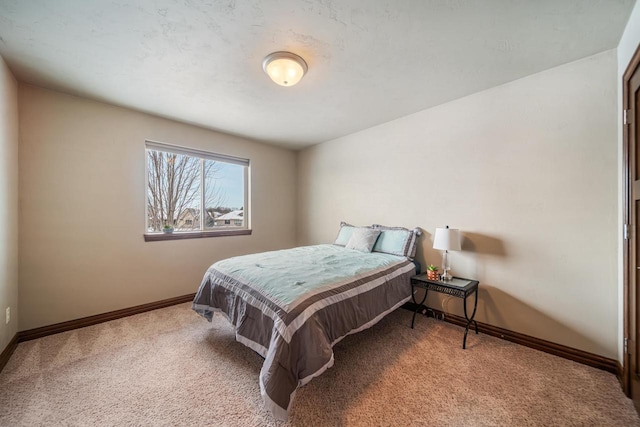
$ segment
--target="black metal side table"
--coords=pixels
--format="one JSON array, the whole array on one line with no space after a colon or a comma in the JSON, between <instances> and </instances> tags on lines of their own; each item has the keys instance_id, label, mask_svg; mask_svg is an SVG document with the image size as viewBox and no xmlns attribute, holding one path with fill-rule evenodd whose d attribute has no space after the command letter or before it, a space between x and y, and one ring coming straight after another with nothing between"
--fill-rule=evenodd
<instances>
[{"instance_id":1,"label":"black metal side table","mask_svg":"<svg viewBox=\"0 0 640 427\"><path fill-rule=\"evenodd\" d=\"M412 277L410 281L412 288L412 298L415 305L416 303L416 309L413 315L411 327L413 329L416 316L421 307L427 307L424 305L429 290L446 294L463 299L464 311L464 316L467 321L465 329L462 348L466 349L466 341L469 328L473 322L475 329L475 333L478 334L478 328L477 321L474 320L477 308L478 296L478 289L479 281L454 277L451 281L429 280L426 274L420 274ZM467 313L467 298L474 293L475 295L473 311L470 318ZM425 290L424 296L421 302L417 303L415 299L415 288L421 288Z\"/></svg>"}]
</instances>

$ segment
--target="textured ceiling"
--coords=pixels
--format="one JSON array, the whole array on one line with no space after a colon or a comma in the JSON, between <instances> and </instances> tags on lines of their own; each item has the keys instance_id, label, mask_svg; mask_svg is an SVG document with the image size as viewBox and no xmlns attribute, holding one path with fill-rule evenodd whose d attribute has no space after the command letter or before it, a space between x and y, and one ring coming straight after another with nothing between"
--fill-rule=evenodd
<instances>
[{"instance_id":1,"label":"textured ceiling","mask_svg":"<svg viewBox=\"0 0 640 427\"><path fill-rule=\"evenodd\" d=\"M329 140L549 68L616 47L633 6L634 0L355 0L225 0L136 0L100 1L0 0L0 53L19 80L267 142L298 148ZM310 69L299 85L291 88L278 87L262 72L261 61L270 52L287 49L304 57Z\"/></svg>"}]
</instances>

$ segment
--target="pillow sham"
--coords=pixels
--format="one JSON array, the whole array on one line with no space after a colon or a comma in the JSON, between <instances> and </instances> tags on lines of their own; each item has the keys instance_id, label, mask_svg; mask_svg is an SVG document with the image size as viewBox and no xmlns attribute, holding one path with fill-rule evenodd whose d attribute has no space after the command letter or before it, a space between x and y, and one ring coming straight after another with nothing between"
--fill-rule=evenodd
<instances>
[{"instance_id":1,"label":"pillow sham","mask_svg":"<svg viewBox=\"0 0 640 427\"><path fill-rule=\"evenodd\" d=\"M368 226L358 227L347 223L343 221L340 224L340 229L338 234L333 244L340 246L346 246L353 232L357 228L367 228L371 229L372 227Z\"/></svg>"},{"instance_id":2,"label":"pillow sham","mask_svg":"<svg viewBox=\"0 0 640 427\"><path fill-rule=\"evenodd\" d=\"M340 229L338 234L333 244L340 246L346 246L353 233L353 232L356 227L352 225L345 222L340 222Z\"/></svg>"},{"instance_id":3,"label":"pillow sham","mask_svg":"<svg viewBox=\"0 0 640 427\"><path fill-rule=\"evenodd\" d=\"M381 231L380 235L372 250L374 252L381 252L401 256L405 256L412 259L415 258L417 243L417 238L422 234L419 228L415 228L411 230L403 227L391 227L375 224L372 227Z\"/></svg>"},{"instance_id":4,"label":"pillow sham","mask_svg":"<svg viewBox=\"0 0 640 427\"><path fill-rule=\"evenodd\" d=\"M377 239L381 232L375 229L367 227L358 227L354 229L352 234L345 248L357 250L363 252L371 252Z\"/></svg>"}]
</instances>

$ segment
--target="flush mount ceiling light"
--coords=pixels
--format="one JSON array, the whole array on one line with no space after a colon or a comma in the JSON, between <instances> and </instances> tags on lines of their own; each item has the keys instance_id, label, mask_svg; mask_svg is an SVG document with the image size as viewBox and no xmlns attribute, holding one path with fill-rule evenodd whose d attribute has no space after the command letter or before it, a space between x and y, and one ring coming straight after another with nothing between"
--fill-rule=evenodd
<instances>
[{"instance_id":1,"label":"flush mount ceiling light","mask_svg":"<svg viewBox=\"0 0 640 427\"><path fill-rule=\"evenodd\" d=\"M283 86L292 86L298 83L307 71L307 63L299 56L289 52L280 51L269 54L263 61L263 69L268 76L277 84Z\"/></svg>"}]
</instances>

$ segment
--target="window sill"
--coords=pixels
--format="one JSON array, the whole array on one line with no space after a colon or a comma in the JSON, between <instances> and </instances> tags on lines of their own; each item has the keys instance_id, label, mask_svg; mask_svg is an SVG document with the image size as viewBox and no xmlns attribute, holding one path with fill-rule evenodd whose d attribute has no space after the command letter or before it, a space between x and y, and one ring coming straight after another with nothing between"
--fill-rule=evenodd
<instances>
[{"instance_id":1,"label":"window sill","mask_svg":"<svg viewBox=\"0 0 640 427\"><path fill-rule=\"evenodd\" d=\"M243 235L252 235L252 229L234 229L232 230L200 231L190 232L157 233L144 234L145 242L161 241L168 240L176 240L191 239L215 237L219 237Z\"/></svg>"}]
</instances>

